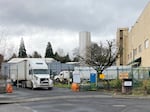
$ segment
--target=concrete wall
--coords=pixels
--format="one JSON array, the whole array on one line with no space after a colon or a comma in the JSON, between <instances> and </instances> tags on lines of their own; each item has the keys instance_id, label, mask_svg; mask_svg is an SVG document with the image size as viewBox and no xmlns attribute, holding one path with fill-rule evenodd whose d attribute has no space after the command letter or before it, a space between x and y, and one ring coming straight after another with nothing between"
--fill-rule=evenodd
<instances>
[{"instance_id":1,"label":"concrete wall","mask_svg":"<svg viewBox=\"0 0 150 112\"><path fill-rule=\"evenodd\" d=\"M150 3L148 3L148 4L143 11L140 16L130 30L126 39L123 40L125 40L123 44L124 48L122 48L126 51L123 54L124 57L122 58L126 61L123 64L125 65L130 63L135 60L141 58L141 65L139 66L145 67L149 67L150 65L150 58L149 60L150 54ZM117 37L118 39L120 35L117 35Z\"/></svg>"}]
</instances>

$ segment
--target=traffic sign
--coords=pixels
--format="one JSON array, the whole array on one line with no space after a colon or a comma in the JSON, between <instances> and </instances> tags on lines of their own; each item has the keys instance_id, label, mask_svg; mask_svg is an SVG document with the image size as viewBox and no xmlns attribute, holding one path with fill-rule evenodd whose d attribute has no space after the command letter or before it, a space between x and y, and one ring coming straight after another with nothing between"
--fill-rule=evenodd
<instances>
[{"instance_id":1,"label":"traffic sign","mask_svg":"<svg viewBox=\"0 0 150 112\"><path fill-rule=\"evenodd\" d=\"M129 77L128 73L126 72L122 73L119 74L119 79L128 79Z\"/></svg>"},{"instance_id":2,"label":"traffic sign","mask_svg":"<svg viewBox=\"0 0 150 112\"><path fill-rule=\"evenodd\" d=\"M105 75L103 74L99 74L99 78L102 79L106 78L105 77Z\"/></svg>"}]
</instances>

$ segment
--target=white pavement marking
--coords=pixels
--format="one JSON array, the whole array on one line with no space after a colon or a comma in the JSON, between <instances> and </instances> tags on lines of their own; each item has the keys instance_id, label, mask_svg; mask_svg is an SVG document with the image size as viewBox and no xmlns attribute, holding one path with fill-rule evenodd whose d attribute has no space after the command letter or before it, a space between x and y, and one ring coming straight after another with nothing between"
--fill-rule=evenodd
<instances>
[{"instance_id":1,"label":"white pavement marking","mask_svg":"<svg viewBox=\"0 0 150 112\"><path fill-rule=\"evenodd\" d=\"M111 105L114 107L118 107L118 108L122 107L122 108L127 106L125 105Z\"/></svg>"}]
</instances>

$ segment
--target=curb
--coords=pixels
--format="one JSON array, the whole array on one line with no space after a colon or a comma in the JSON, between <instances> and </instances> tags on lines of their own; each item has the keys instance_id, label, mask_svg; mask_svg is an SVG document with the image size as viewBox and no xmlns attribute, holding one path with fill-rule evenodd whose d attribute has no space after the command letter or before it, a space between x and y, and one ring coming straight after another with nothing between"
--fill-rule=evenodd
<instances>
[{"instance_id":1,"label":"curb","mask_svg":"<svg viewBox=\"0 0 150 112\"><path fill-rule=\"evenodd\" d=\"M117 98L132 99L150 99L150 96L138 96L134 95L136 96L132 95L112 95L112 97Z\"/></svg>"}]
</instances>

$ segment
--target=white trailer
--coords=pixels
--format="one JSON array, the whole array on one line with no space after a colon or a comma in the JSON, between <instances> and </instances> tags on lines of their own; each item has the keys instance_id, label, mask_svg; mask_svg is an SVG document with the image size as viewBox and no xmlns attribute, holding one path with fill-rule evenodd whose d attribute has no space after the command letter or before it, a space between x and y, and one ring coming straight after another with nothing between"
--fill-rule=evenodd
<instances>
[{"instance_id":1,"label":"white trailer","mask_svg":"<svg viewBox=\"0 0 150 112\"><path fill-rule=\"evenodd\" d=\"M48 72L48 67L44 59L40 58L15 58L13 59L8 62L9 66L9 77L13 82L15 84L18 86L21 85L23 87L28 87L33 89L36 88L52 88L53 86L53 82L50 78L50 74Z\"/></svg>"},{"instance_id":2,"label":"white trailer","mask_svg":"<svg viewBox=\"0 0 150 112\"><path fill-rule=\"evenodd\" d=\"M87 67L81 66L79 67L74 67L73 75L79 75L79 77L81 81L81 82L85 80L90 81L90 75L92 74L96 74L97 77L97 72L94 68L90 67Z\"/></svg>"}]
</instances>

